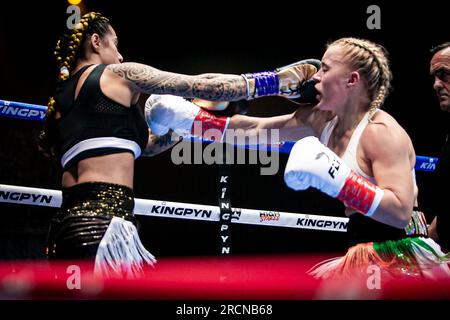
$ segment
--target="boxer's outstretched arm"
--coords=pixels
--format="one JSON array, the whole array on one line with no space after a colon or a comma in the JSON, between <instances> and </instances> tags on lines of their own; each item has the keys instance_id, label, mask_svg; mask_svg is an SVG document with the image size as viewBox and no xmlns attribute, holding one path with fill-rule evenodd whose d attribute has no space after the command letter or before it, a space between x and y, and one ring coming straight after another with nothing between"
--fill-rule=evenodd
<instances>
[{"instance_id":1,"label":"boxer's outstretched arm","mask_svg":"<svg viewBox=\"0 0 450 320\"><path fill-rule=\"evenodd\" d=\"M295 111L294 113L278 116L270 117L254 117L239 115L235 115L230 118L228 129L241 129L244 136L249 137L258 137L268 135L269 140L274 141L271 138L271 134L276 130L280 141L296 141L307 136L319 136L326 121L330 119L331 113L317 110L310 106L303 106ZM237 130L232 133L237 135Z\"/></svg>"},{"instance_id":2,"label":"boxer's outstretched arm","mask_svg":"<svg viewBox=\"0 0 450 320\"><path fill-rule=\"evenodd\" d=\"M167 72L142 64L129 62L129 63L107 65L107 69L126 80L134 91L149 94L171 94L188 98L193 98L195 97L207 100L220 101L235 101L247 98L247 85L245 80L241 75L218 74L206 74L194 76Z\"/></svg>"},{"instance_id":3,"label":"boxer's outstretched arm","mask_svg":"<svg viewBox=\"0 0 450 320\"><path fill-rule=\"evenodd\" d=\"M231 117L219 116L210 113L195 104L177 96L169 95L158 95L154 94L147 99L145 107L145 115L148 126L152 129L155 134L164 135L171 129L183 136L193 136L207 138L213 135L215 140L225 141L231 144L247 144L247 140L255 144L255 137L259 144L272 144L288 140L297 140L307 136L314 135L318 136L331 113L318 110L311 106L305 106L298 109L295 113L279 116L266 118L235 115Z\"/></svg>"},{"instance_id":4,"label":"boxer's outstretched arm","mask_svg":"<svg viewBox=\"0 0 450 320\"><path fill-rule=\"evenodd\" d=\"M283 96L290 99L303 98L303 84L313 76L320 67L320 61L313 59L306 59L272 71L265 72L249 73L241 75L220 74L186 75L162 71L149 66L137 63L127 63L108 65L107 71L120 77L128 84L131 90L137 93L156 94L170 94L187 98L197 98L216 101L235 101L243 99L251 99L273 95Z\"/></svg>"}]
</instances>

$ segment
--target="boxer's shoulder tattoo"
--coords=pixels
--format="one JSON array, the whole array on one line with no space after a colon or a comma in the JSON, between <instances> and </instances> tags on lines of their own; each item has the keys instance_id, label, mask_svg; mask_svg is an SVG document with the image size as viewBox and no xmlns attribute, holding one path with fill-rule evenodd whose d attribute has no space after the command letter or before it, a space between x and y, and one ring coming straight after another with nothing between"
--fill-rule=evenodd
<instances>
[{"instance_id":1,"label":"boxer's shoulder tattoo","mask_svg":"<svg viewBox=\"0 0 450 320\"><path fill-rule=\"evenodd\" d=\"M137 63L124 63L122 64L107 65L107 69L127 80L132 82L137 88L141 92L148 94L172 94L181 96L187 98L193 98L195 97L207 100L222 101L233 101L247 98L247 89L245 81L242 76L236 75L214 74L206 74L194 76L178 74L162 71L149 66Z\"/></svg>"}]
</instances>

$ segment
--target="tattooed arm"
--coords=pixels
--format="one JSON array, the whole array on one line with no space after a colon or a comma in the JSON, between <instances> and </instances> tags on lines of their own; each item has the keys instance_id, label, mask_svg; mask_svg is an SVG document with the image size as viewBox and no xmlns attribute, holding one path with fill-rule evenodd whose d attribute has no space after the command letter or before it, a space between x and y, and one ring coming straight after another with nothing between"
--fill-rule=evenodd
<instances>
[{"instance_id":1,"label":"tattooed arm","mask_svg":"<svg viewBox=\"0 0 450 320\"><path fill-rule=\"evenodd\" d=\"M181 141L180 136L175 133L171 129L166 135L158 136L153 134L149 128L149 136L148 143L145 149L142 154L142 156L151 157L159 154L167 150L172 147L180 141Z\"/></svg>"},{"instance_id":2,"label":"tattooed arm","mask_svg":"<svg viewBox=\"0 0 450 320\"><path fill-rule=\"evenodd\" d=\"M181 96L187 98L199 98L207 100L220 101L235 101L247 98L247 87L245 79L239 75L217 74L206 74L194 76L165 72L149 66L137 63L127 63L107 65L107 69L129 82L133 90L140 93L153 94L171 94Z\"/></svg>"}]
</instances>

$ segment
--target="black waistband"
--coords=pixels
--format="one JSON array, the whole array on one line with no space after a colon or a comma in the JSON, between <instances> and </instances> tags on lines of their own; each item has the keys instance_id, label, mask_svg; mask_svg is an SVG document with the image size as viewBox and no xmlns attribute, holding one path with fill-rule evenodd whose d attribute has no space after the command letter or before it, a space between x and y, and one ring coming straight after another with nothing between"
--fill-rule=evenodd
<instances>
[{"instance_id":1,"label":"black waistband","mask_svg":"<svg viewBox=\"0 0 450 320\"><path fill-rule=\"evenodd\" d=\"M85 183L81 183L71 187L66 188L62 188L62 196L63 198L61 208L63 210L77 208L81 209L86 208L86 209L90 208L101 207L102 211L110 211L113 215L118 209L126 215L132 215L134 207L134 193L132 189L126 186L116 184L101 182L87 182Z\"/></svg>"}]
</instances>

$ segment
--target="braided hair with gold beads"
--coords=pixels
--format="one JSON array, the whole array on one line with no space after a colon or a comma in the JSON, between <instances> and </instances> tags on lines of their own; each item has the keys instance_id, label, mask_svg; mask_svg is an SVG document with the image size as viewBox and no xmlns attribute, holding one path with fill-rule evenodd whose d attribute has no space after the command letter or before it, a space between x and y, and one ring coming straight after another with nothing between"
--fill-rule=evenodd
<instances>
[{"instance_id":1,"label":"braided hair with gold beads","mask_svg":"<svg viewBox=\"0 0 450 320\"><path fill-rule=\"evenodd\" d=\"M82 16L80 20L73 29L67 29L57 42L54 53L58 70L58 81L64 81L68 79L72 70L76 65L76 61L80 59L86 58L86 49L89 44L90 35L97 33L101 39L108 33L110 24L107 18L96 12L91 12ZM39 136L38 144L40 151L50 158L56 156L55 143L55 134L56 128L55 119L55 115L57 111L54 97L51 97L47 105L46 116L44 127Z\"/></svg>"}]
</instances>

